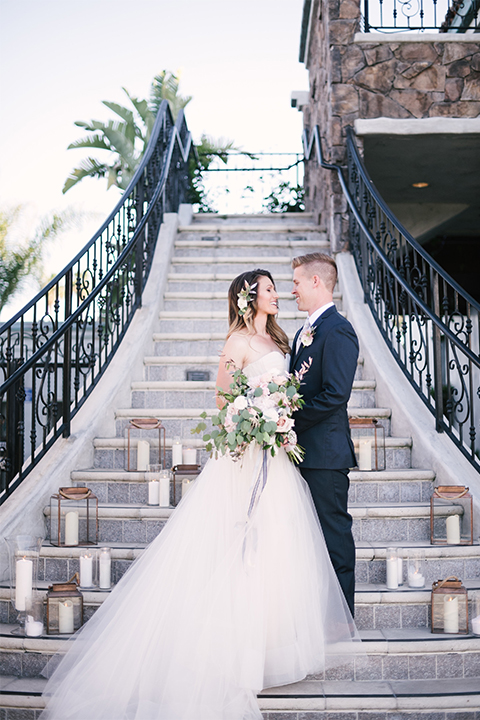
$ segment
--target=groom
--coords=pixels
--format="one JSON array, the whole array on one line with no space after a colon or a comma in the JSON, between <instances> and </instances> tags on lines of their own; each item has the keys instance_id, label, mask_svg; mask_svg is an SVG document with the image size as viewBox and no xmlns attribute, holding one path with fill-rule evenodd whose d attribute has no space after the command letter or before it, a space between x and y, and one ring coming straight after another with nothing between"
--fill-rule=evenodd
<instances>
[{"instance_id":1,"label":"groom","mask_svg":"<svg viewBox=\"0 0 480 720\"><path fill-rule=\"evenodd\" d=\"M299 444L307 451L299 469L310 488L332 563L353 616L354 613L354 589L355 547L351 530L352 519L347 510L349 481L348 469L356 464L347 415L347 405L351 392L358 356L358 340L351 324L339 314L333 302L333 292L337 279L337 267L333 259L325 254L314 253L294 258L292 264L294 271L292 293L296 299L299 310L308 311L308 317L302 329L298 331L293 344L290 371L298 370L303 362L312 357L312 363L303 380L301 391L305 401L304 407L293 415Z\"/></svg>"}]
</instances>

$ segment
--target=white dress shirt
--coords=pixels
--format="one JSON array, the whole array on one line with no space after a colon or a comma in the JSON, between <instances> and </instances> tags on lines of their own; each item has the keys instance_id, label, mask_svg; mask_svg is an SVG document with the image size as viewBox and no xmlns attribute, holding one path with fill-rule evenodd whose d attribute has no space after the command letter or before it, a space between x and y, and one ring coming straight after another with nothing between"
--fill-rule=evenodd
<instances>
[{"instance_id":1,"label":"white dress shirt","mask_svg":"<svg viewBox=\"0 0 480 720\"><path fill-rule=\"evenodd\" d=\"M308 318L310 322L310 325L313 326L317 319L329 308L334 306L334 302L332 301L322 306L313 312Z\"/></svg>"}]
</instances>

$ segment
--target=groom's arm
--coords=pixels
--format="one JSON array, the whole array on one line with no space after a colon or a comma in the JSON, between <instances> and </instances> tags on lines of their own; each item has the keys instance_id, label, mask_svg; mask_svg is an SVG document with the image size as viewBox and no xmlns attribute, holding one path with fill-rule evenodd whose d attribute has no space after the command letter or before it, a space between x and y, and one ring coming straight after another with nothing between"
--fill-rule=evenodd
<instances>
[{"instance_id":1,"label":"groom's arm","mask_svg":"<svg viewBox=\"0 0 480 720\"><path fill-rule=\"evenodd\" d=\"M308 399L302 409L293 414L296 432L303 432L332 415L337 409L347 403L351 393L358 357L358 340L352 327L348 323L332 327L325 339L322 361L322 386L320 392L312 398ZM315 372L315 363L314 363L308 372Z\"/></svg>"}]
</instances>

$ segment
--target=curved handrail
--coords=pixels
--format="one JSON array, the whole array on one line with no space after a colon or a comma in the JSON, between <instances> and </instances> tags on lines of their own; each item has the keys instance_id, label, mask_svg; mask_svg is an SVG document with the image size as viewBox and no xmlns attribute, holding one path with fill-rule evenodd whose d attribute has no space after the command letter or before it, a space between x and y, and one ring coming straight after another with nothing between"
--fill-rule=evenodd
<instances>
[{"instance_id":1,"label":"curved handrail","mask_svg":"<svg viewBox=\"0 0 480 720\"><path fill-rule=\"evenodd\" d=\"M317 161L321 167L336 171L347 202L350 218L350 243L363 287L365 300L369 305L379 328L392 353L412 385L436 418L436 430L446 432L476 468L480 469L479 455L480 449L476 424L480 415L480 356L479 351L480 305L445 272L398 221L374 185L358 152L352 128L347 128L348 181L344 178L343 168L324 161L318 125L309 139L307 130L304 134L305 159L309 159L315 145Z\"/></svg>"},{"instance_id":2,"label":"curved handrail","mask_svg":"<svg viewBox=\"0 0 480 720\"><path fill-rule=\"evenodd\" d=\"M0 328L0 371L5 376L0 388L0 475L0 504L29 472L61 434L68 436L72 419L93 389L113 357L141 301L143 289L149 274L163 213L178 209L188 190L188 161L193 146L182 110L174 124L167 101L160 107L146 152L124 194L100 229L67 266L18 313ZM25 462L25 438L30 441L30 458ZM29 407L30 392L33 403Z\"/></svg>"}]
</instances>

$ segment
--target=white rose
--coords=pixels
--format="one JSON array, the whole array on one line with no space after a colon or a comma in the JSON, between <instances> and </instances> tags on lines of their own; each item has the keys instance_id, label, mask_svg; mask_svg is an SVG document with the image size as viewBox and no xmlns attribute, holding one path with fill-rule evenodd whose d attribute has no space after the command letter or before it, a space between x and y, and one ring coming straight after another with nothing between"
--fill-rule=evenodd
<instances>
[{"instance_id":1,"label":"white rose","mask_svg":"<svg viewBox=\"0 0 480 720\"><path fill-rule=\"evenodd\" d=\"M294 419L283 416L279 418L277 424L277 428L276 432L284 433L288 433L292 429L294 425Z\"/></svg>"},{"instance_id":2,"label":"white rose","mask_svg":"<svg viewBox=\"0 0 480 720\"><path fill-rule=\"evenodd\" d=\"M245 396L240 395L235 399L233 404L236 409L238 410L242 410L246 408L247 408L247 401L245 397Z\"/></svg>"},{"instance_id":3,"label":"white rose","mask_svg":"<svg viewBox=\"0 0 480 720\"><path fill-rule=\"evenodd\" d=\"M279 418L278 412L273 408L268 408L266 409L265 409L263 414L265 419L269 421L272 421L276 423L278 422Z\"/></svg>"},{"instance_id":4,"label":"white rose","mask_svg":"<svg viewBox=\"0 0 480 720\"><path fill-rule=\"evenodd\" d=\"M246 298L242 296L243 297L239 297L237 304L238 308L242 310L247 308L248 304L248 302Z\"/></svg>"}]
</instances>

